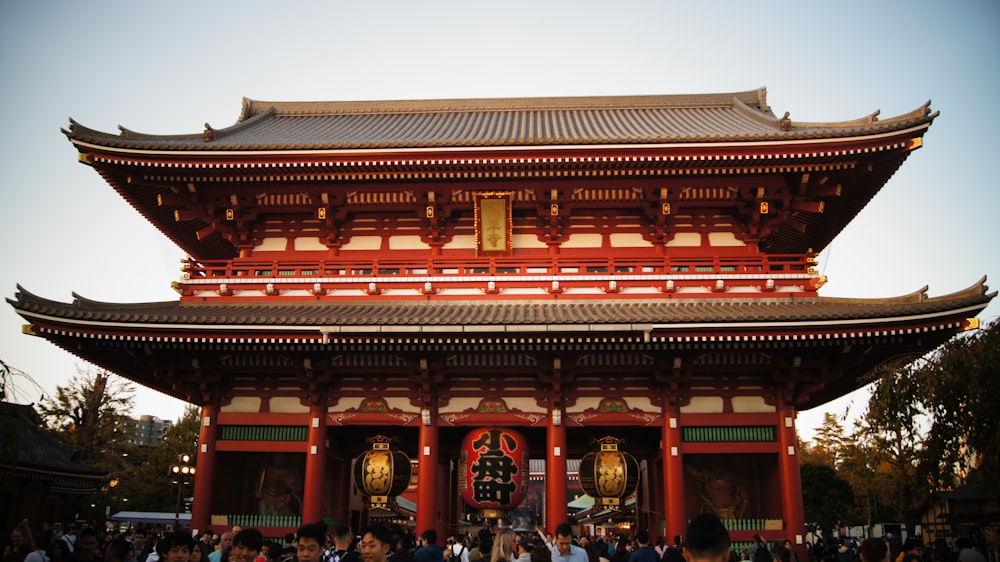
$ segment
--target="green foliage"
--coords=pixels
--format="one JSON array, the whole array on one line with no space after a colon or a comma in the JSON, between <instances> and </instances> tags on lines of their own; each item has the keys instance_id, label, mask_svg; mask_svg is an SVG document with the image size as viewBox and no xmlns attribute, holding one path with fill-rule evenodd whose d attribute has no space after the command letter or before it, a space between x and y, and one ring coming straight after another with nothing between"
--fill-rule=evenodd
<instances>
[{"instance_id":1,"label":"green foliage","mask_svg":"<svg viewBox=\"0 0 1000 562\"><path fill-rule=\"evenodd\" d=\"M907 364L888 365L878 372L868 410L856 429L855 436L863 463L869 482L865 486L875 491L885 519L887 509L896 511L912 533L934 492L972 485L997 498L1000 489L997 459L1000 454L1000 413L996 406L1000 401L1000 322L995 322L984 329L957 337L923 359Z\"/></svg>"},{"instance_id":2,"label":"green foliage","mask_svg":"<svg viewBox=\"0 0 1000 562\"><path fill-rule=\"evenodd\" d=\"M133 385L105 371L85 371L78 369L78 374L65 385L57 387L55 396L45 400L39 405L40 414L48 429L62 442L77 451L82 460L109 473L107 483L89 498L87 503L97 506L95 513L103 515L103 506L109 506L112 513L123 510L172 512L175 508L178 488L168 475L168 468L177 461L179 455L186 453L194 458L200 427L200 410L190 405L178 421L165 431L163 440L155 447L132 446L127 443L130 436L123 421L131 413L134 391ZM185 495L191 495L191 488L187 487Z\"/></svg>"},{"instance_id":3,"label":"green foliage","mask_svg":"<svg viewBox=\"0 0 1000 562\"><path fill-rule=\"evenodd\" d=\"M842 465L844 451L849 441L845 434L844 429L834 414L827 412L824 416L823 423L819 428L815 428L815 435L811 445L802 447L803 451L802 463L822 464L836 470Z\"/></svg>"},{"instance_id":4,"label":"green foliage","mask_svg":"<svg viewBox=\"0 0 1000 562\"><path fill-rule=\"evenodd\" d=\"M200 427L200 409L194 406L188 406L179 420L165 431L163 441L155 447L137 447L130 453L131 465L128 476L121 479L121 488L118 493L120 498L127 498L128 509L140 511L156 511L171 512L175 509L177 488L168 475L168 470L171 465L176 463L179 455L187 454L196 459L196 450ZM191 496L192 487L185 487L185 496Z\"/></svg>"},{"instance_id":5,"label":"green foliage","mask_svg":"<svg viewBox=\"0 0 1000 562\"><path fill-rule=\"evenodd\" d=\"M956 339L943 346L935 356L913 374L913 383L919 393L917 398L928 411L930 420L921 472L935 487L945 489L962 483L973 485L994 497L1000 497L1000 385L1000 321L994 321L991 325Z\"/></svg>"},{"instance_id":6,"label":"green foliage","mask_svg":"<svg viewBox=\"0 0 1000 562\"><path fill-rule=\"evenodd\" d=\"M124 422L133 408L134 387L128 382L104 370L84 370L77 366L77 374L69 380L67 386L57 386L55 396L44 398L38 406L39 413L48 430L61 442L78 453L81 460L97 468L110 472L120 470L124 466L123 455L127 447L126 442L129 436Z\"/></svg>"},{"instance_id":7,"label":"green foliage","mask_svg":"<svg viewBox=\"0 0 1000 562\"><path fill-rule=\"evenodd\" d=\"M995 498L1000 497L1000 393L1000 320L956 338L922 359L908 364L889 364L875 372L872 393L866 413L846 437L836 417L827 413L812 443L803 446L803 490L807 503L807 517L819 519L810 513L809 502L821 502L832 495L828 492L812 490L806 480L806 466L813 464L827 466L849 483L859 502L840 512L839 517L850 524L884 521L905 521L912 532L933 494L939 491L968 487L980 490Z\"/></svg>"},{"instance_id":8,"label":"green foliage","mask_svg":"<svg viewBox=\"0 0 1000 562\"><path fill-rule=\"evenodd\" d=\"M832 467L821 464L804 463L800 467L803 494L804 512L806 521L817 524L818 528L824 530L830 530L836 528L838 522L844 520L844 514L848 512L854 504L854 490L846 479L840 478Z\"/></svg>"},{"instance_id":9,"label":"green foliage","mask_svg":"<svg viewBox=\"0 0 1000 562\"><path fill-rule=\"evenodd\" d=\"M911 365L889 366L882 369L873 391L866 414L859 422L855 435L859 440L869 464L869 468L882 505L894 507L912 534L933 491L928 482L920 478L918 468L925 445L927 417L925 409L912 378L915 366Z\"/></svg>"}]
</instances>

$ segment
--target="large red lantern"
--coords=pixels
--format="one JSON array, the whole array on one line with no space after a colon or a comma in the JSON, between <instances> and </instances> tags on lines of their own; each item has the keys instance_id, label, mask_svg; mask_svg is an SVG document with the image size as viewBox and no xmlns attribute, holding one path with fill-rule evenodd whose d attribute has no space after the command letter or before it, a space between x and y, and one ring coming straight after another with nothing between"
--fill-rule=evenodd
<instances>
[{"instance_id":1,"label":"large red lantern","mask_svg":"<svg viewBox=\"0 0 1000 562\"><path fill-rule=\"evenodd\" d=\"M367 439L373 448L366 452L356 460L354 470L355 484L366 499L370 508L390 509L394 507L395 497L404 492L409 484L411 473L410 459L404 453L390 449L390 444L393 440L385 436L380 435Z\"/></svg>"},{"instance_id":2,"label":"large red lantern","mask_svg":"<svg viewBox=\"0 0 1000 562\"><path fill-rule=\"evenodd\" d=\"M611 509L621 509L625 498L635 492L639 482L639 468L636 459L629 453L619 450L619 446L625 440L609 436L596 440L600 448L585 455L581 460L579 468L580 487L589 495L595 498L595 506Z\"/></svg>"},{"instance_id":3,"label":"large red lantern","mask_svg":"<svg viewBox=\"0 0 1000 562\"><path fill-rule=\"evenodd\" d=\"M462 445L459 464L459 492L464 501L472 508L484 511L512 509L519 505L527 496L529 459L527 442L521 434L510 429L490 427L474 429L466 435Z\"/></svg>"}]
</instances>

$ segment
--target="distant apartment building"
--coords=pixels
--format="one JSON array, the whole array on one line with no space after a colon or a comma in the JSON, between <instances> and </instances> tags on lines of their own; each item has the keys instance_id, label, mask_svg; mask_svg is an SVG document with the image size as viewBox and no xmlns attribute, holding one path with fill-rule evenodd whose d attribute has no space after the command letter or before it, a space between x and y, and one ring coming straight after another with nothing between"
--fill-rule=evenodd
<instances>
[{"instance_id":1,"label":"distant apartment building","mask_svg":"<svg viewBox=\"0 0 1000 562\"><path fill-rule=\"evenodd\" d=\"M173 425L173 421L161 419L155 416L148 415L144 415L137 419L127 419L125 423L127 424L127 430L130 435L128 442L129 445L138 446L154 446L160 443L164 436L165 431Z\"/></svg>"}]
</instances>

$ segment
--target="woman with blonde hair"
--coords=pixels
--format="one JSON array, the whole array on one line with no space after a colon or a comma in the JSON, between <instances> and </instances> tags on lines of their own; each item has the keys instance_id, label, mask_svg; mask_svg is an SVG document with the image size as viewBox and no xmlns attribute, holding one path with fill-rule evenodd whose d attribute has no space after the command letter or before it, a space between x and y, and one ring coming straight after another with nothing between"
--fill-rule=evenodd
<instances>
[{"instance_id":1,"label":"woman with blonde hair","mask_svg":"<svg viewBox=\"0 0 1000 562\"><path fill-rule=\"evenodd\" d=\"M512 530L506 529L498 532L494 541L491 553L491 562L512 562L513 546L516 539L516 535Z\"/></svg>"}]
</instances>

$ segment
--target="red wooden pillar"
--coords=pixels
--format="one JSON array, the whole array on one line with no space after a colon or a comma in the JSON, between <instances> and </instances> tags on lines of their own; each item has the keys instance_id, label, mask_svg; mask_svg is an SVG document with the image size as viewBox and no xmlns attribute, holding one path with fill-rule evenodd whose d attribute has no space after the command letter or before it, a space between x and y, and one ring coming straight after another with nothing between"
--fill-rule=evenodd
<instances>
[{"instance_id":1,"label":"red wooden pillar","mask_svg":"<svg viewBox=\"0 0 1000 562\"><path fill-rule=\"evenodd\" d=\"M350 473L351 459L346 457L343 451L343 445L338 445L339 451L335 451L331 469L330 480L332 484L330 488L331 516L337 520L338 524L350 524L350 502L352 490L352 474Z\"/></svg>"},{"instance_id":2,"label":"red wooden pillar","mask_svg":"<svg viewBox=\"0 0 1000 562\"><path fill-rule=\"evenodd\" d=\"M436 513L438 509L436 503L438 499L437 488L438 449L439 441L437 422L434 412L425 408L421 413L422 418L419 435L418 466L417 473L417 503L415 519L415 533L418 535L429 529L436 528Z\"/></svg>"},{"instance_id":3,"label":"red wooden pillar","mask_svg":"<svg viewBox=\"0 0 1000 562\"><path fill-rule=\"evenodd\" d=\"M663 422L662 432L663 454L663 495L665 526L664 533L670 544L673 536L686 534L686 526L683 461L681 452L682 436L679 407L672 401L673 397L668 395L669 391L665 390L662 402Z\"/></svg>"},{"instance_id":4,"label":"red wooden pillar","mask_svg":"<svg viewBox=\"0 0 1000 562\"><path fill-rule=\"evenodd\" d=\"M437 478L437 496L434 506L435 526L440 546L446 547L446 537L454 532L449 532L449 526L454 525L456 521L455 512L455 498L451 495L452 485L452 468L450 460L436 457L436 463L438 467L436 472Z\"/></svg>"},{"instance_id":5,"label":"red wooden pillar","mask_svg":"<svg viewBox=\"0 0 1000 562\"><path fill-rule=\"evenodd\" d=\"M567 520L567 490L568 472L566 456L566 429L562 422L562 406L553 406L550 411L547 429L546 472L546 514L545 527L548 532L554 533L557 525Z\"/></svg>"},{"instance_id":6,"label":"red wooden pillar","mask_svg":"<svg viewBox=\"0 0 1000 562\"><path fill-rule=\"evenodd\" d=\"M779 396L778 417L779 465L781 480L782 509L784 516L784 527L787 537L791 540L793 548L798 554L800 560L806 560L806 554L804 542L805 524L801 480L795 424L795 408L787 403Z\"/></svg>"},{"instance_id":7,"label":"red wooden pillar","mask_svg":"<svg viewBox=\"0 0 1000 562\"><path fill-rule=\"evenodd\" d=\"M198 444L192 511L191 528L203 531L209 527L211 521L213 484L216 458L216 445L218 433L218 408L214 405L204 405L201 411L201 427Z\"/></svg>"},{"instance_id":8,"label":"red wooden pillar","mask_svg":"<svg viewBox=\"0 0 1000 562\"><path fill-rule=\"evenodd\" d=\"M653 539L660 536L666 537L663 525L665 521L663 475L662 460L658 458L648 458L647 463L647 468L646 472L648 489L649 504L646 509L649 519L647 527Z\"/></svg>"},{"instance_id":9,"label":"red wooden pillar","mask_svg":"<svg viewBox=\"0 0 1000 562\"><path fill-rule=\"evenodd\" d=\"M327 426L326 421L327 415L326 401L322 398L319 404L312 404L310 408L308 434L308 443L306 455L305 475L302 514L302 524L321 521L322 515L323 493L327 453Z\"/></svg>"}]
</instances>

